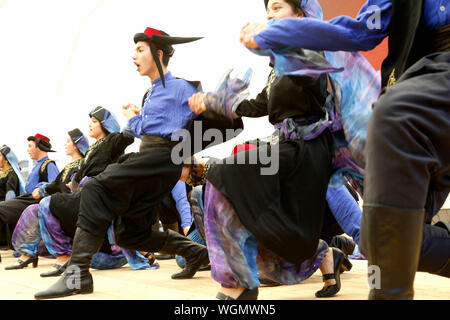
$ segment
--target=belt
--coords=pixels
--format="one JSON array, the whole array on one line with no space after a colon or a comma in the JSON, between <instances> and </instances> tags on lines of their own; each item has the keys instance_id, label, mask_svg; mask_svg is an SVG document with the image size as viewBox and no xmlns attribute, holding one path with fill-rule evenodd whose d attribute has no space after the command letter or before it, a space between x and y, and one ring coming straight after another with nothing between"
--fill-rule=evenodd
<instances>
[{"instance_id":1,"label":"belt","mask_svg":"<svg viewBox=\"0 0 450 320\"><path fill-rule=\"evenodd\" d=\"M433 41L435 52L439 52L450 51L450 24L449 24L434 30Z\"/></svg>"},{"instance_id":2,"label":"belt","mask_svg":"<svg viewBox=\"0 0 450 320\"><path fill-rule=\"evenodd\" d=\"M179 141L173 141L169 138L151 135L143 135L141 139L140 149L139 150L140 152L154 148L173 148L177 143L178 145Z\"/></svg>"}]
</instances>

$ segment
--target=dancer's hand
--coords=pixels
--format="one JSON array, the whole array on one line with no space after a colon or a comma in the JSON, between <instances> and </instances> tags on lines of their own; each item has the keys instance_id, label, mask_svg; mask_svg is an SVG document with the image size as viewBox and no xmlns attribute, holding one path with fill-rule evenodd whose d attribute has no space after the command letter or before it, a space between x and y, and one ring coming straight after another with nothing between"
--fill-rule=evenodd
<instances>
[{"instance_id":1,"label":"dancer's hand","mask_svg":"<svg viewBox=\"0 0 450 320\"><path fill-rule=\"evenodd\" d=\"M190 97L188 101L188 103L192 111L196 114L200 114L205 111L206 111L206 107L204 103L205 97L206 97L206 93L196 93Z\"/></svg>"},{"instance_id":2,"label":"dancer's hand","mask_svg":"<svg viewBox=\"0 0 450 320\"><path fill-rule=\"evenodd\" d=\"M32 197L35 199L39 199L42 198L40 194L40 192L39 188L35 188L32 193Z\"/></svg>"},{"instance_id":3,"label":"dancer's hand","mask_svg":"<svg viewBox=\"0 0 450 320\"><path fill-rule=\"evenodd\" d=\"M185 236L187 236L188 233L190 229L190 226L188 226L184 228L183 231Z\"/></svg>"},{"instance_id":4,"label":"dancer's hand","mask_svg":"<svg viewBox=\"0 0 450 320\"><path fill-rule=\"evenodd\" d=\"M141 108L133 104L128 104L123 106L122 107L122 113L125 117L128 120L139 114L141 112Z\"/></svg>"},{"instance_id":5,"label":"dancer's hand","mask_svg":"<svg viewBox=\"0 0 450 320\"><path fill-rule=\"evenodd\" d=\"M259 47L254 40L254 35L258 34L267 28L267 25L263 24L255 23L248 23L241 29L240 36L240 42L245 46L251 49L259 49Z\"/></svg>"}]
</instances>

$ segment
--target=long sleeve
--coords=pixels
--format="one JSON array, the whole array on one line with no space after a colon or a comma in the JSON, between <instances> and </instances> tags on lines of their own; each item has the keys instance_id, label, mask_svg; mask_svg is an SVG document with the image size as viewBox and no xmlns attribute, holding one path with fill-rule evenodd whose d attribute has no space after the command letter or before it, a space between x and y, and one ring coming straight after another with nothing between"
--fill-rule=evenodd
<instances>
[{"instance_id":1,"label":"long sleeve","mask_svg":"<svg viewBox=\"0 0 450 320\"><path fill-rule=\"evenodd\" d=\"M185 183L179 180L173 189L172 189L171 193L174 200L175 200L176 206L181 218L181 226L184 230L185 227L191 226L192 222L191 208L188 199L187 201L186 187Z\"/></svg>"},{"instance_id":2,"label":"long sleeve","mask_svg":"<svg viewBox=\"0 0 450 320\"><path fill-rule=\"evenodd\" d=\"M48 194L52 194L58 192L59 192L59 184L61 180L61 177L64 172L64 171L65 170L61 171L52 183L45 183L39 187L43 190Z\"/></svg>"},{"instance_id":3,"label":"long sleeve","mask_svg":"<svg viewBox=\"0 0 450 320\"><path fill-rule=\"evenodd\" d=\"M140 113L132 118L127 122L126 129L128 132L132 132L134 137L141 138L142 136L142 117Z\"/></svg>"},{"instance_id":4,"label":"long sleeve","mask_svg":"<svg viewBox=\"0 0 450 320\"><path fill-rule=\"evenodd\" d=\"M260 117L268 115L268 111L267 106L268 102L267 95L266 90L267 92L267 87L260 92L255 99L251 99L242 101L238 106L236 110L236 114L240 116L251 117Z\"/></svg>"},{"instance_id":5,"label":"long sleeve","mask_svg":"<svg viewBox=\"0 0 450 320\"><path fill-rule=\"evenodd\" d=\"M390 23L392 12L392 0L368 0L361 9L356 18L352 18L347 16L340 16L327 21L311 18L292 18L280 19L259 34L255 35L254 40L261 49L279 49L287 47L292 47L315 50L340 51L364 51L373 49L376 46L388 35L388 28Z\"/></svg>"},{"instance_id":6,"label":"long sleeve","mask_svg":"<svg viewBox=\"0 0 450 320\"><path fill-rule=\"evenodd\" d=\"M19 191L19 181L17 175L14 173L10 173L7 178L6 187L6 198L9 198L5 200L7 200L13 198L17 196ZM10 193L13 192L14 194ZM8 195L9 192L9 197Z\"/></svg>"},{"instance_id":7,"label":"long sleeve","mask_svg":"<svg viewBox=\"0 0 450 320\"><path fill-rule=\"evenodd\" d=\"M110 142L113 147L112 148L111 153L112 153L111 157L114 159L118 158L119 156L123 154L125 149L131 144L134 142L134 137L130 137L126 135L123 133L116 133L118 134L112 133L114 134L109 134L111 135Z\"/></svg>"},{"instance_id":8,"label":"long sleeve","mask_svg":"<svg viewBox=\"0 0 450 320\"><path fill-rule=\"evenodd\" d=\"M360 227L362 215L362 212L358 204L350 193L345 185L338 187L329 187L327 191L326 198L329 206L336 220L344 232L353 238L356 243L359 243L360 233Z\"/></svg>"}]
</instances>

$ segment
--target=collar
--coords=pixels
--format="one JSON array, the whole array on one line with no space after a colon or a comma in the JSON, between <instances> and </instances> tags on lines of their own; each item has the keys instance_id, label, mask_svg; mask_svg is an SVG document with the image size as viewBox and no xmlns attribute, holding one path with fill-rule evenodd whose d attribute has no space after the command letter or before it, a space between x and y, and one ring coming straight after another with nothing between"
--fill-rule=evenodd
<instances>
[{"instance_id":1,"label":"collar","mask_svg":"<svg viewBox=\"0 0 450 320\"><path fill-rule=\"evenodd\" d=\"M166 82L170 80L174 79L174 78L169 70L164 76ZM162 80L160 76L159 78L158 78L152 82L153 87L154 86L159 85L157 86L162 85Z\"/></svg>"},{"instance_id":2,"label":"collar","mask_svg":"<svg viewBox=\"0 0 450 320\"><path fill-rule=\"evenodd\" d=\"M41 163L44 162L44 161L49 159L48 156L49 155L46 156L41 159L37 161L37 163Z\"/></svg>"}]
</instances>

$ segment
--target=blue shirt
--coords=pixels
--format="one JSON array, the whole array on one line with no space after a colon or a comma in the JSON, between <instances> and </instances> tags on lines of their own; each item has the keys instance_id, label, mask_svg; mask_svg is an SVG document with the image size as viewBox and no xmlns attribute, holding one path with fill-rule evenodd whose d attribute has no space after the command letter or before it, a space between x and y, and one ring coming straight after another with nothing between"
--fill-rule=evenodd
<instances>
[{"instance_id":1,"label":"blue shirt","mask_svg":"<svg viewBox=\"0 0 450 320\"><path fill-rule=\"evenodd\" d=\"M356 18L345 16L340 16L327 21L310 18L289 18L281 19L254 37L260 49L279 49L287 47L295 47L314 50L341 51L364 51L374 49L388 34L388 29L392 14L392 0L368 0L361 9ZM422 21L424 27L431 30L450 24L450 0L425 0ZM380 15L379 27L375 23L373 6L378 6Z\"/></svg>"},{"instance_id":2,"label":"blue shirt","mask_svg":"<svg viewBox=\"0 0 450 320\"><path fill-rule=\"evenodd\" d=\"M141 138L142 135L155 135L163 137L170 137L173 132L181 128L185 128L187 124L195 115L191 110L188 104L188 99L197 91L195 87L185 80L175 78L169 71L165 76L165 89L160 78L156 79L152 84L152 86L146 97L143 108L140 114L130 119L126 126L133 131L135 137Z\"/></svg>"},{"instance_id":3,"label":"blue shirt","mask_svg":"<svg viewBox=\"0 0 450 320\"><path fill-rule=\"evenodd\" d=\"M25 187L25 191L28 193L32 193L33 192L35 188L42 186L44 184L53 182L58 175L59 171L56 165L52 162L47 165L47 170L48 176L46 181L39 182L39 171L41 166L43 162L49 159L47 155L45 157L39 160L33 168L31 172L28 177L28 181Z\"/></svg>"},{"instance_id":4,"label":"blue shirt","mask_svg":"<svg viewBox=\"0 0 450 320\"><path fill-rule=\"evenodd\" d=\"M140 114L130 119L127 124L125 132L132 132L135 137L141 138L142 135L154 135L164 137L171 137L172 133L179 129L186 127L189 121L195 117L188 104L188 99L198 90L184 79L176 79L169 71L165 76L165 87L163 87L161 78L156 79L146 97L143 108ZM191 213L190 204L187 199L185 183L179 181L172 190L172 196L176 203L176 206L181 218L181 224L182 228L186 227L191 225Z\"/></svg>"}]
</instances>

